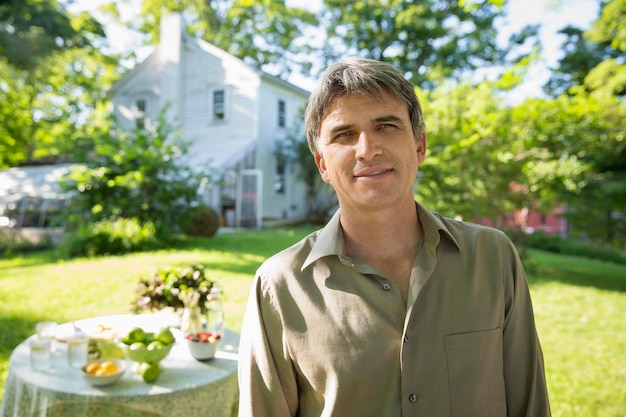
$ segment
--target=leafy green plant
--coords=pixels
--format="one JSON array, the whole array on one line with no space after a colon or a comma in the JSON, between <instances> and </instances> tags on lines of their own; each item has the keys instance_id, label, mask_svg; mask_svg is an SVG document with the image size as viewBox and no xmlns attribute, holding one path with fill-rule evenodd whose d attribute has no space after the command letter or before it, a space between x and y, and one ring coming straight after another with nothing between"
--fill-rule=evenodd
<instances>
[{"instance_id":1,"label":"leafy green plant","mask_svg":"<svg viewBox=\"0 0 626 417\"><path fill-rule=\"evenodd\" d=\"M626 257L623 252L619 251L600 247L591 242L587 242L572 238L562 238L557 235L550 235L540 232L525 235L525 242L530 248L539 249L551 252L578 256L622 264L626 264Z\"/></svg>"},{"instance_id":2,"label":"leafy green plant","mask_svg":"<svg viewBox=\"0 0 626 417\"><path fill-rule=\"evenodd\" d=\"M142 224L138 219L134 218L129 219L120 218L113 220L105 220L85 226L65 240L61 247L61 252L68 257L83 256L114 255L153 249L159 247L159 242L156 237L156 229L153 223L147 222Z\"/></svg>"},{"instance_id":3,"label":"leafy green plant","mask_svg":"<svg viewBox=\"0 0 626 417\"><path fill-rule=\"evenodd\" d=\"M167 267L158 269L152 277L148 279L141 279L136 290L136 298L132 307L137 312L159 310L168 307L179 309L185 307L184 301L185 295L194 292L199 294L198 306L203 314L207 312L206 303L208 297L215 282L209 279L206 275L205 269L203 265L197 263L193 263L183 267Z\"/></svg>"},{"instance_id":4,"label":"leafy green plant","mask_svg":"<svg viewBox=\"0 0 626 417\"><path fill-rule=\"evenodd\" d=\"M86 224L118 218L137 218L141 224L153 223L157 237L166 238L179 228L180 215L201 201L198 192L201 185L211 180L210 170L201 170L190 166L184 159L188 151L188 145L165 119L166 106L159 116L154 130L138 129L131 134L115 132L99 138L93 154L86 158L83 164L75 167L60 183L63 189L72 193L72 202L69 206L68 229L77 229Z\"/></svg>"}]
</instances>

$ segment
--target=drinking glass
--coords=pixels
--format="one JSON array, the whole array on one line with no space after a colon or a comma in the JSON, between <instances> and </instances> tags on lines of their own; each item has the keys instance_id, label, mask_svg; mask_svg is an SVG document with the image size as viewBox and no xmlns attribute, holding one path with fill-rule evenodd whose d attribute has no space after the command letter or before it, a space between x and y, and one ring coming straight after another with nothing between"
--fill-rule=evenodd
<instances>
[{"instance_id":1,"label":"drinking glass","mask_svg":"<svg viewBox=\"0 0 626 417\"><path fill-rule=\"evenodd\" d=\"M88 350L89 338L84 334L76 334L68 340L68 362L70 366L75 368L79 368L86 364L88 357Z\"/></svg>"},{"instance_id":2,"label":"drinking glass","mask_svg":"<svg viewBox=\"0 0 626 417\"><path fill-rule=\"evenodd\" d=\"M30 342L30 359L31 367L36 370L41 371L45 370L50 368L51 362L51 338L45 337L35 336Z\"/></svg>"},{"instance_id":3,"label":"drinking glass","mask_svg":"<svg viewBox=\"0 0 626 417\"><path fill-rule=\"evenodd\" d=\"M45 338L49 338L51 342L50 349L51 352L54 352L56 348L54 341L56 334L57 322L53 321L44 321L36 323L35 328L36 332L39 337Z\"/></svg>"}]
</instances>

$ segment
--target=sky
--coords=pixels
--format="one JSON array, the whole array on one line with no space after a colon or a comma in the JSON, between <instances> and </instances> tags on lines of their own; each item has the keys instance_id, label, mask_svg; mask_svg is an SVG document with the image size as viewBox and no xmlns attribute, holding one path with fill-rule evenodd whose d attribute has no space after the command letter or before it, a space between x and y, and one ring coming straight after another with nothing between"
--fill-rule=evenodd
<instances>
[{"instance_id":1,"label":"sky","mask_svg":"<svg viewBox=\"0 0 626 417\"><path fill-rule=\"evenodd\" d=\"M542 85L547 81L550 75L549 67L555 67L563 53L559 49L564 38L556 32L568 25L572 25L585 29L598 17L600 0L509 0L509 15L503 19L498 27L500 41L504 44L511 33L516 32L528 24L541 24L540 37L543 48L542 59L531 68L525 82L511 93L508 99L512 102L519 102L528 97L542 97ZM107 35L114 51L118 52L136 49L133 38L119 26L108 24L107 29ZM75 0L74 4L69 8L70 11L87 10L95 10L100 4L107 3L109 0ZM131 19L138 9L138 4L136 0L126 0L120 3L120 11L124 19ZM314 80L303 77L296 74L289 80L295 84L310 91L313 86ZM314 10L320 7L321 0L287 0L287 4L308 7ZM146 56L150 52L151 48L145 48L138 51L139 57Z\"/></svg>"}]
</instances>

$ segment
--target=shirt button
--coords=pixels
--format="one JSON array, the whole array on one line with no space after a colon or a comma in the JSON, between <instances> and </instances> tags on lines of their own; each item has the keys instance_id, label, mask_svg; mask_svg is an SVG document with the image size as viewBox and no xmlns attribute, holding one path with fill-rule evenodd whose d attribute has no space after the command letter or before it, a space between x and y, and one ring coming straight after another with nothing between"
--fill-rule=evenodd
<instances>
[{"instance_id":1,"label":"shirt button","mask_svg":"<svg viewBox=\"0 0 626 417\"><path fill-rule=\"evenodd\" d=\"M384 283L382 286L382 288L386 291L390 290L391 289L391 285L388 283Z\"/></svg>"},{"instance_id":2,"label":"shirt button","mask_svg":"<svg viewBox=\"0 0 626 417\"><path fill-rule=\"evenodd\" d=\"M410 341L410 337L409 336L405 334L403 339L404 341L404 342L408 343Z\"/></svg>"},{"instance_id":3,"label":"shirt button","mask_svg":"<svg viewBox=\"0 0 626 417\"><path fill-rule=\"evenodd\" d=\"M409 402L414 403L418 402L417 401L417 395L413 394L410 394L408 400L409 398Z\"/></svg>"}]
</instances>

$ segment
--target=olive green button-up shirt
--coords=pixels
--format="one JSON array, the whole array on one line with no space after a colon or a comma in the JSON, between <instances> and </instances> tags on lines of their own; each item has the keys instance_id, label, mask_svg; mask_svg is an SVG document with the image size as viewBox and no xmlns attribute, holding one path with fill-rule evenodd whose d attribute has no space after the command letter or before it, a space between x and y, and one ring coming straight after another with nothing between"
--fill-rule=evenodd
<instances>
[{"instance_id":1,"label":"olive green button-up shirt","mask_svg":"<svg viewBox=\"0 0 626 417\"><path fill-rule=\"evenodd\" d=\"M514 246L504 234L494 229L444 218L416 204L424 235L423 245L415 257L407 306L395 282L375 269L352 259L345 253L338 212L325 227L267 260L259 269L254 280L243 324L240 348L239 377L240 391L239 416L272 417L294 416L307 417L447 417L550 416L541 349L537 336L526 277Z\"/></svg>"}]
</instances>

